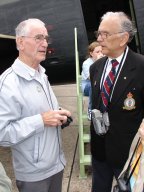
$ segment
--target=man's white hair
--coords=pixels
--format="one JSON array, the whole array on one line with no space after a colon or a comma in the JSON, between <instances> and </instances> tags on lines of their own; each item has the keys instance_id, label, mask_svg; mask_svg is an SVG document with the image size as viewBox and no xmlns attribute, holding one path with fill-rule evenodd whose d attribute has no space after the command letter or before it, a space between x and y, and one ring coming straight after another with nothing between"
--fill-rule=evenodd
<instances>
[{"instance_id":1,"label":"man's white hair","mask_svg":"<svg viewBox=\"0 0 144 192\"><path fill-rule=\"evenodd\" d=\"M35 26L40 26L45 27L45 23L38 19L34 18L30 18L30 19L25 20L19 23L15 30L16 36L17 37L24 36L28 35L28 34L30 31L32 26L37 27Z\"/></svg>"},{"instance_id":2,"label":"man's white hair","mask_svg":"<svg viewBox=\"0 0 144 192\"><path fill-rule=\"evenodd\" d=\"M134 25L134 21L133 23L130 18L123 12L108 12L106 13L101 17L101 21L106 20L110 18L113 19L117 19L119 23L121 30L121 32L128 32L129 34L129 41L127 42L130 42L133 38L135 34L137 31Z\"/></svg>"}]
</instances>

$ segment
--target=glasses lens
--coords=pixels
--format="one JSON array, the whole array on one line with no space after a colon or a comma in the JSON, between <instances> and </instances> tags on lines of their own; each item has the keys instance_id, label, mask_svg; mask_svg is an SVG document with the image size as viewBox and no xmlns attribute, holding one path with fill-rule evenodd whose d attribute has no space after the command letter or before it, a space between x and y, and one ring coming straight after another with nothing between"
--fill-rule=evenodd
<instances>
[{"instance_id":1,"label":"glasses lens","mask_svg":"<svg viewBox=\"0 0 144 192\"><path fill-rule=\"evenodd\" d=\"M41 34L39 34L35 36L36 41L39 42L46 40L49 45L50 42L50 37L49 36L45 36Z\"/></svg>"},{"instance_id":2,"label":"glasses lens","mask_svg":"<svg viewBox=\"0 0 144 192\"><path fill-rule=\"evenodd\" d=\"M39 34L35 36L36 41L43 41L44 40L44 36L41 34Z\"/></svg>"},{"instance_id":3,"label":"glasses lens","mask_svg":"<svg viewBox=\"0 0 144 192\"><path fill-rule=\"evenodd\" d=\"M95 35L97 39L100 35L102 39L106 39L109 35L109 34L110 33L101 31L97 31L96 30Z\"/></svg>"},{"instance_id":4,"label":"glasses lens","mask_svg":"<svg viewBox=\"0 0 144 192\"><path fill-rule=\"evenodd\" d=\"M50 36L45 36L45 40L46 40L48 44L51 44L52 40Z\"/></svg>"}]
</instances>

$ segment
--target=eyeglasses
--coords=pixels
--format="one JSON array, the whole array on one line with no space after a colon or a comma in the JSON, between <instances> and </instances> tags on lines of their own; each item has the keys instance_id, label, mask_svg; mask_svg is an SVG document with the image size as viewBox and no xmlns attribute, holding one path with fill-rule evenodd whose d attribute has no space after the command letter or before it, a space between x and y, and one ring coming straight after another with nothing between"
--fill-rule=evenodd
<instances>
[{"instance_id":1,"label":"eyeglasses","mask_svg":"<svg viewBox=\"0 0 144 192\"><path fill-rule=\"evenodd\" d=\"M27 36L23 36L21 37L31 38L35 39L36 43L40 43L44 41L45 39L47 43L50 44L51 44L51 40L50 36L46 35L45 37L43 34L37 34L37 35L33 37Z\"/></svg>"},{"instance_id":2,"label":"eyeglasses","mask_svg":"<svg viewBox=\"0 0 144 192\"><path fill-rule=\"evenodd\" d=\"M95 31L95 35L97 39L100 35L102 39L106 39L110 36L121 33L125 33L123 32L111 33L99 31Z\"/></svg>"}]
</instances>

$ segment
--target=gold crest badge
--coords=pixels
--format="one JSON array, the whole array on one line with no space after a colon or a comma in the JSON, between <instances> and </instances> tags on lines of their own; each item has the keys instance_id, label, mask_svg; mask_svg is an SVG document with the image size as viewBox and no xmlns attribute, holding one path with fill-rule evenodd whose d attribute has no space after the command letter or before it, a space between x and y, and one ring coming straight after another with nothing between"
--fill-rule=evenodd
<instances>
[{"instance_id":1,"label":"gold crest badge","mask_svg":"<svg viewBox=\"0 0 144 192\"><path fill-rule=\"evenodd\" d=\"M124 100L124 104L123 109L130 110L135 109L136 108L135 103L135 101L133 97L132 93L129 92L127 95L127 98Z\"/></svg>"}]
</instances>

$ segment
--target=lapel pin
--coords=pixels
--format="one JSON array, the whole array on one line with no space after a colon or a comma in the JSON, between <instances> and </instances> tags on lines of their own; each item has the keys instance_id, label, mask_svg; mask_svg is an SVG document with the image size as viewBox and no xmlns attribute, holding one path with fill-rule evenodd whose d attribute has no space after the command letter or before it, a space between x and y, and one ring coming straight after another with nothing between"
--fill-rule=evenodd
<instances>
[{"instance_id":1,"label":"lapel pin","mask_svg":"<svg viewBox=\"0 0 144 192\"><path fill-rule=\"evenodd\" d=\"M126 80L126 77L123 78Z\"/></svg>"}]
</instances>

